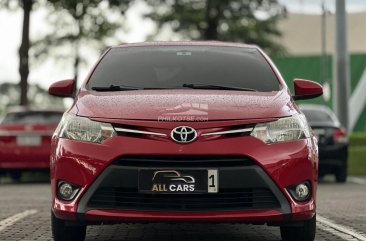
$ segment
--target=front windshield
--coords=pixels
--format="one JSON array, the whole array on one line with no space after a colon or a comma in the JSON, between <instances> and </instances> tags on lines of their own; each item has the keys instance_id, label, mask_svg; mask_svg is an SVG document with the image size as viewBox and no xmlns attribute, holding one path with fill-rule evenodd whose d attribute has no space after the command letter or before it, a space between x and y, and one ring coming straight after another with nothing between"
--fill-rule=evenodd
<instances>
[{"instance_id":1,"label":"front windshield","mask_svg":"<svg viewBox=\"0 0 366 241\"><path fill-rule=\"evenodd\" d=\"M182 88L182 84L218 85L252 89L263 92L279 91L280 87L279 82L271 68L259 51L253 48L205 46L150 46L148 47L139 47L113 48L109 51L96 68L87 85L88 89L92 89L96 87L121 86L142 88Z\"/></svg>"}]
</instances>

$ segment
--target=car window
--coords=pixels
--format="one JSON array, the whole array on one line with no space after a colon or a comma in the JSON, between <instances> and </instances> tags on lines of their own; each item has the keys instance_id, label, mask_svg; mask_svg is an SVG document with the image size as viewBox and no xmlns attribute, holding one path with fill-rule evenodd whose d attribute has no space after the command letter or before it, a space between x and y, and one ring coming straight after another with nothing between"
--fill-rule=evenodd
<instances>
[{"instance_id":1,"label":"car window","mask_svg":"<svg viewBox=\"0 0 366 241\"><path fill-rule=\"evenodd\" d=\"M113 85L118 86L122 85L125 86L141 88L181 88L183 84L223 85L233 87L254 89L263 92L278 91L280 88L280 84L276 76L268 63L257 49L250 48L206 46L154 46L152 47L114 48L109 51L96 68L87 85L88 89L95 87L107 87Z\"/></svg>"},{"instance_id":2,"label":"car window","mask_svg":"<svg viewBox=\"0 0 366 241\"><path fill-rule=\"evenodd\" d=\"M309 122L334 122L333 118L332 117L327 111L321 110L302 110L306 117Z\"/></svg>"},{"instance_id":3,"label":"car window","mask_svg":"<svg viewBox=\"0 0 366 241\"><path fill-rule=\"evenodd\" d=\"M2 123L7 124L46 124L57 123L61 120L62 116L63 113L59 112L37 112L33 111L31 112L20 112L8 113L3 120Z\"/></svg>"}]
</instances>

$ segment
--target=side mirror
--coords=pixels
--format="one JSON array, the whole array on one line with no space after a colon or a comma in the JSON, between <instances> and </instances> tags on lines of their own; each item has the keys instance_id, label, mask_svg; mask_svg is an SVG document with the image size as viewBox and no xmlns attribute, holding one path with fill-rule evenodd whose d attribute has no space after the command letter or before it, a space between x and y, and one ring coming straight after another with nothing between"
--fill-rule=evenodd
<instances>
[{"instance_id":1,"label":"side mirror","mask_svg":"<svg viewBox=\"0 0 366 241\"><path fill-rule=\"evenodd\" d=\"M48 92L51 96L52 95L60 97L73 97L75 86L75 81L72 79L67 79L69 80L64 80L58 81L52 84L49 88Z\"/></svg>"},{"instance_id":2,"label":"side mirror","mask_svg":"<svg viewBox=\"0 0 366 241\"><path fill-rule=\"evenodd\" d=\"M294 79L294 88L295 94L293 97L294 100L299 100L310 99L318 97L322 95L323 93L323 89L321 85L315 82L308 80L298 79Z\"/></svg>"}]
</instances>

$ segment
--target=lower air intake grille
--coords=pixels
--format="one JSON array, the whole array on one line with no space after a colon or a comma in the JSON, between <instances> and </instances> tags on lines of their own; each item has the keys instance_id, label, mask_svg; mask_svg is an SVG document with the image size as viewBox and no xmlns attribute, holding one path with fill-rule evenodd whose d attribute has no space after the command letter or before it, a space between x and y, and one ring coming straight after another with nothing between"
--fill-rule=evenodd
<instances>
[{"instance_id":1,"label":"lower air intake grille","mask_svg":"<svg viewBox=\"0 0 366 241\"><path fill-rule=\"evenodd\" d=\"M140 193L135 189L100 187L92 196L87 206L90 208L105 209L128 210L155 210L194 211L227 210L249 210L272 209L280 208L278 201L269 189L261 188L256 188L236 190L223 190L216 194L146 194Z\"/></svg>"}]
</instances>

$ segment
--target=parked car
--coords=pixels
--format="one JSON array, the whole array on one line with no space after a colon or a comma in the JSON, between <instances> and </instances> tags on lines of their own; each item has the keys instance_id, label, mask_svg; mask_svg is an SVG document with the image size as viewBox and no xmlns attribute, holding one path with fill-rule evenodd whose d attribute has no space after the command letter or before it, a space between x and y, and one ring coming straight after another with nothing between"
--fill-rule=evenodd
<instances>
[{"instance_id":1,"label":"parked car","mask_svg":"<svg viewBox=\"0 0 366 241\"><path fill-rule=\"evenodd\" d=\"M319 176L321 177L327 174L334 174L337 182L342 183L346 182L348 166L348 138L346 130L341 125L337 117L333 112L333 111L326 106L320 105L301 105L300 107L306 117L318 140L319 152Z\"/></svg>"},{"instance_id":2,"label":"parked car","mask_svg":"<svg viewBox=\"0 0 366 241\"><path fill-rule=\"evenodd\" d=\"M49 171L50 163L50 155L51 137L58 124L61 119L63 112L61 111L47 110L38 110L26 108L17 108L8 112L0 123L0 174L9 174L15 180L20 180L23 171Z\"/></svg>"},{"instance_id":3,"label":"parked car","mask_svg":"<svg viewBox=\"0 0 366 241\"><path fill-rule=\"evenodd\" d=\"M84 240L87 224L138 222L239 222L280 226L282 240L314 241L316 226L316 205L318 152L315 138L312 134L304 116L293 100L313 98L322 95L322 87L314 82L300 79L294 80L295 96L291 96L288 87L267 55L259 47L241 44L217 42L155 42L147 43L127 44L110 48L101 58L78 92L73 105L64 115L53 137L51 160L52 216L52 228L54 240ZM75 83L72 79L54 83L49 89L49 93L57 96L72 97Z\"/></svg>"}]
</instances>

